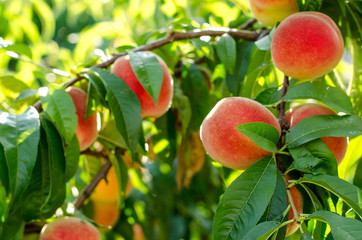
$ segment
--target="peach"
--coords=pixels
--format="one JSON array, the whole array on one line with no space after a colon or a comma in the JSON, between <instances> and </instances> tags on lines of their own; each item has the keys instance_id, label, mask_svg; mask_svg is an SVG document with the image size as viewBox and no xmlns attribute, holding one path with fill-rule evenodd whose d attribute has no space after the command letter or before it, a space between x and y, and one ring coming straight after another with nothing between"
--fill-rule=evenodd
<instances>
[{"instance_id":1,"label":"peach","mask_svg":"<svg viewBox=\"0 0 362 240\"><path fill-rule=\"evenodd\" d=\"M336 112L329 108L323 105L315 103L306 104L300 105L290 110L291 112L289 122L290 124L290 128L293 128L298 122L307 117L318 115L336 115ZM347 146L347 137L327 137L329 136L321 138L327 146L333 153L337 160L338 164L342 161L346 152Z\"/></svg>"},{"instance_id":2,"label":"peach","mask_svg":"<svg viewBox=\"0 0 362 240\"><path fill-rule=\"evenodd\" d=\"M280 132L280 127L276 118L266 107L255 101L247 98L239 97L230 97L222 99L218 102L204 120L201 126L200 135L205 149L212 158L216 161L227 167L235 169L246 169L253 164L262 158L272 154L271 153L260 148L246 136L237 130L236 127L244 123L257 122L264 122L276 128Z\"/></svg>"},{"instance_id":3,"label":"peach","mask_svg":"<svg viewBox=\"0 0 362 240\"><path fill-rule=\"evenodd\" d=\"M250 9L252 13L258 21L268 26L273 26L279 21L281 21L290 15L299 11L298 5L297 4L297 0L249 0Z\"/></svg>"},{"instance_id":4,"label":"peach","mask_svg":"<svg viewBox=\"0 0 362 240\"><path fill-rule=\"evenodd\" d=\"M42 228L39 240L102 240L100 233L95 226L86 221L79 218L73 217L65 217L56 219L50 223L47 224Z\"/></svg>"},{"instance_id":5,"label":"peach","mask_svg":"<svg viewBox=\"0 0 362 240\"><path fill-rule=\"evenodd\" d=\"M93 216L92 218L97 224L111 228L116 224L119 218L120 214L120 210L118 207L118 202L93 202ZM100 230L105 230L101 228Z\"/></svg>"},{"instance_id":6,"label":"peach","mask_svg":"<svg viewBox=\"0 0 362 240\"><path fill-rule=\"evenodd\" d=\"M292 15L283 20L274 33L271 44L271 49L272 59L276 67L285 74L291 77L299 79L308 79L320 77L330 72L338 63L343 55L344 47L344 42L340 30L330 17L322 13L316 12L300 12Z\"/></svg>"},{"instance_id":7,"label":"peach","mask_svg":"<svg viewBox=\"0 0 362 240\"><path fill-rule=\"evenodd\" d=\"M118 188L118 181L116 173L114 167L112 166L109 170L107 174L107 182L103 179L100 181L92 193L90 197L93 201L98 202L118 202L120 198L120 194Z\"/></svg>"},{"instance_id":8,"label":"peach","mask_svg":"<svg viewBox=\"0 0 362 240\"><path fill-rule=\"evenodd\" d=\"M83 90L74 87L70 87L65 90L71 97L76 109L76 113L78 117L78 121L76 131L75 133L78 139L80 150L82 151L88 148L96 139L98 135L97 124L97 113L95 112L85 120L85 116L87 107L87 95Z\"/></svg>"},{"instance_id":9,"label":"peach","mask_svg":"<svg viewBox=\"0 0 362 240\"><path fill-rule=\"evenodd\" d=\"M291 194L293 201L295 207L298 213L299 214L303 212L303 199L302 195L298 189L294 186L292 186L289 190ZM299 224L295 221L287 225L286 237L296 232L299 227ZM290 208L288 212L288 220L294 219L295 217L292 208ZM288 205L289 203L289 198L288 200Z\"/></svg>"},{"instance_id":10,"label":"peach","mask_svg":"<svg viewBox=\"0 0 362 240\"><path fill-rule=\"evenodd\" d=\"M154 54L156 56L162 67L163 71L163 81L161 87L157 105L156 105L151 97L141 84L137 78L132 68L130 63L130 59L128 55L123 57L118 58L113 65L112 72L123 80L136 94L140 102L141 106L141 118L152 117L157 118L161 116L170 108L172 100L173 92L173 80L165 62L161 58ZM153 54L152 52L144 52L147 54Z\"/></svg>"}]
</instances>

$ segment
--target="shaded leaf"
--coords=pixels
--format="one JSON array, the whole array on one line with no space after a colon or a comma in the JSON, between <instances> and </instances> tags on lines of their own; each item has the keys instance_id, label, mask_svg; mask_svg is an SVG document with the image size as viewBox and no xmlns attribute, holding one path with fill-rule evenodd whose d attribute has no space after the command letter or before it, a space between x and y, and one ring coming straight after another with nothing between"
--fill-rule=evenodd
<instances>
[{"instance_id":1,"label":"shaded leaf","mask_svg":"<svg viewBox=\"0 0 362 240\"><path fill-rule=\"evenodd\" d=\"M221 36L216 45L216 48L218 56L222 63L223 63L229 74L233 74L235 70L236 58L236 44L234 39L228 34L225 34Z\"/></svg>"},{"instance_id":2,"label":"shaded leaf","mask_svg":"<svg viewBox=\"0 0 362 240\"><path fill-rule=\"evenodd\" d=\"M257 145L261 148L267 151L275 153L278 151L276 144L278 142L279 138L279 134L278 130L274 127L270 125L263 122L254 122L250 123L247 123L237 126L236 129L248 137Z\"/></svg>"},{"instance_id":3,"label":"shaded leaf","mask_svg":"<svg viewBox=\"0 0 362 240\"><path fill-rule=\"evenodd\" d=\"M251 228L254 227L264 212L274 192L277 176L277 171L274 159L271 157L267 157L255 163L239 176L228 188L225 192L219 203L214 217L213 228L213 233L214 239L222 240L223 239L242 239Z\"/></svg>"},{"instance_id":4,"label":"shaded leaf","mask_svg":"<svg viewBox=\"0 0 362 240\"><path fill-rule=\"evenodd\" d=\"M259 224L250 229L250 230L245 236L242 240L256 240L254 239L262 240L266 240L276 231L281 227L281 223L276 221L267 221Z\"/></svg>"},{"instance_id":5,"label":"shaded leaf","mask_svg":"<svg viewBox=\"0 0 362 240\"><path fill-rule=\"evenodd\" d=\"M303 183L311 183L315 185L319 186L331 192L340 198L348 205L361 217L362 215L362 192L359 188L354 185L343 180L335 176L323 175L306 175L305 177L301 178L297 181L298 184Z\"/></svg>"},{"instance_id":6,"label":"shaded leaf","mask_svg":"<svg viewBox=\"0 0 362 240\"><path fill-rule=\"evenodd\" d=\"M350 100L346 93L340 89L335 87L330 86L321 81L314 81L312 82L306 82L299 84L293 86L289 88L286 94L283 98L284 101L290 102L299 99L314 99L320 101L339 112L343 112L349 114L353 114L354 111Z\"/></svg>"},{"instance_id":7,"label":"shaded leaf","mask_svg":"<svg viewBox=\"0 0 362 240\"><path fill-rule=\"evenodd\" d=\"M308 219L310 219L322 221L328 223L331 229L331 232L335 240L336 239L344 239L357 240L361 239L362 233L362 222L358 220L349 218L343 217L335 213L327 211L318 211L308 216Z\"/></svg>"},{"instance_id":8,"label":"shaded leaf","mask_svg":"<svg viewBox=\"0 0 362 240\"><path fill-rule=\"evenodd\" d=\"M40 131L39 130L39 115L35 108L29 107L24 113L16 115L0 111L0 142L4 148L5 157L8 169L9 183L9 190L12 196L12 203L16 203L19 198L20 198L29 182L33 168L35 164L37 156L37 147L39 140Z\"/></svg>"},{"instance_id":9,"label":"shaded leaf","mask_svg":"<svg viewBox=\"0 0 362 240\"><path fill-rule=\"evenodd\" d=\"M92 69L88 71L92 71L99 76L102 80L107 89L108 101L110 108L115 116L116 126L118 130L121 134L127 145L133 153L135 152L140 138L142 126L141 125L141 119L140 115L141 111L140 103L137 96L120 78L113 74L108 71L101 69Z\"/></svg>"},{"instance_id":10,"label":"shaded leaf","mask_svg":"<svg viewBox=\"0 0 362 240\"><path fill-rule=\"evenodd\" d=\"M338 165L335 157L333 153L326 145L323 141L319 139L314 139L316 140L311 141L299 146L294 148L290 148L289 150L294 160L290 167L288 168L287 172L294 170L298 170L307 173L319 174L319 173L331 175L338 176Z\"/></svg>"},{"instance_id":11,"label":"shaded leaf","mask_svg":"<svg viewBox=\"0 0 362 240\"><path fill-rule=\"evenodd\" d=\"M66 145L64 154L65 156L65 182L66 182L72 178L76 173L78 169L78 165L80 154L80 150L78 140L75 134L71 142L67 145Z\"/></svg>"},{"instance_id":12,"label":"shaded leaf","mask_svg":"<svg viewBox=\"0 0 362 240\"><path fill-rule=\"evenodd\" d=\"M362 118L355 115L347 115L343 116L331 115L317 115L309 117L303 119L294 126L286 135L286 140L287 144L290 148L298 146L302 144L321 137L328 136L339 137L356 136L362 134Z\"/></svg>"}]
</instances>

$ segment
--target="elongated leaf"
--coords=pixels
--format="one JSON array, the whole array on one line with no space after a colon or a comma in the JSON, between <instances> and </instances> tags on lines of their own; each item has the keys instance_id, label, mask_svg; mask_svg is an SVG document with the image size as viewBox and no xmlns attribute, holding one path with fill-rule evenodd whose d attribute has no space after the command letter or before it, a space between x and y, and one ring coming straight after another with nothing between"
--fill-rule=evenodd
<instances>
[{"instance_id":1,"label":"elongated leaf","mask_svg":"<svg viewBox=\"0 0 362 240\"><path fill-rule=\"evenodd\" d=\"M128 180L129 182L128 174L128 170L127 166L124 161L121 155L117 153L114 155L116 156L117 164L113 164L113 165L115 168L118 181L121 184L118 184L119 189L118 189L121 194L122 198L124 198L127 185ZM120 204L122 204L122 201L120 201Z\"/></svg>"},{"instance_id":2,"label":"elongated leaf","mask_svg":"<svg viewBox=\"0 0 362 240\"><path fill-rule=\"evenodd\" d=\"M281 96L281 90L278 90L278 88L268 88L259 94L255 99L255 100L264 105L268 105L273 104L279 101Z\"/></svg>"},{"instance_id":3,"label":"elongated leaf","mask_svg":"<svg viewBox=\"0 0 362 240\"><path fill-rule=\"evenodd\" d=\"M62 89L57 89L50 93L42 89L39 93L41 97L41 102L45 112L46 112L52 121L55 125L58 131L61 135L65 139L66 143L70 143L72 139L75 134L75 131L77 127L77 119L76 110L74 105L72 99L69 94Z\"/></svg>"},{"instance_id":4,"label":"elongated leaf","mask_svg":"<svg viewBox=\"0 0 362 240\"><path fill-rule=\"evenodd\" d=\"M253 122L251 123L247 123L237 126L236 129L248 137L257 145L261 148L267 151L275 153L278 151L277 148L276 143L278 142L279 138L279 134L278 130L274 127L268 124L261 122Z\"/></svg>"},{"instance_id":5,"label":"elongated leaf","mask_svg":"<svg viewBox=\"0 0 362 240\"><path fill-rule=\"evenodd\" d=\"M347 182L339 178L334 176L324 175L307 175L304 177L299 179L296 183L311 183L315 185L319 186L331 192L340 198L348 205L361 217L362 215L362 192L359 188L354 185Z\"/></svg>"},{"instance_id":6,"label":"elongated leaf","mask_svg":"<svg viewBox=\"0 0 362 240\"><path fill-rule=\"evenodd\" d=\"M254 47L254 43L245 41L240 41L242 42L237 43L237 53L236 58L235 69L232 74L227 74L225 80L226 80L226 84L229 90L234 96L238 96L240 92L241 87L247 72L249 64L249 61L253 47Z\"/></svg>"},{"instance_id":7,"label":"elongated leaf","mask_svg":"<svg viewBox=\"0 0 362 240\"><path fill-rule=\"evenodd\" d=\"M330 226L332 234L334 239L340 239L357 240L361 239L362 233L362 222L358 220L349 218L343 217L335 213L327 211L318 211L308 216L308 219L312 219L322 221L328 223Z\"/></svg>"},{"instance_id":8,"label":"elongated leaf","mask_svg":"<svg viewBox=\"0 0 362 240\"><path fill-rule=\"evenodd\" d=\"M20 209L16 209L18 210L14 212L11 212L7 217L4 224L3 225L2 230L0 227L0 239L13 240L19 240L23 239L23 238L25 223L22 218L21 214Z\"/></svg>"},{"instance_id":9,"label":"elongated leaf","mask_svg":"<svg viewBox=\"0 0 362 240\"><path fill-rule=\"evenodd\" d=\"M65 160L62 139L55 127L44 115L41 119L42 132L41 130L41 140L39 148L39 154L29 186L24 194L22 206L23 217L27 221L40 218L47 218L54 214L54 212L64 203L66 189L65 188Z\"/></svg>"},{"instance_id":10,"label":"elongated leaf","mask_svg":"<svg viewBox=\"0 0 362 240\"><path fill-rule=\"evenodd\" d=\"M130 62L131 66L137 78L146 91L147 91L154 101L155 105L157 105L158 100L163 79L163 69L159 61L156 56L149 52L135 52L129 51Z\"/></svg>"},{"instance_id":11,"label":"elongated leaf","mask_svg":"<svg viewBox=\"0 0 362 240\"><path fill-rule=\"evenodd\" d=\"M38 90L34 89L27 89L23 91L19 94L19 95L14 101L15 103L27 100L27 99L31 99L31 98L36 96L38 94Z\"/></svg>"},{"instance_id":12,"label":"elongated leaf","mask_svg":"<svg viewBox=\"0 0 362 240\"><path fill-rule=\"evenodd\" d=\"M334 115L318 115L305 118L296 124L286 135L286 141L290 148L298 146L302 144L321 137L328 136L339 137L356 136L362 134L362 118L355 115L336 116Z\"/></svg>"},{"instance_id":13,"label":"elongated leaf","mask_svg":"<svg viewBox=\"0 0 362 240\"><path fill-rule=\"evenodd\" d=\"M209 92L205 81L201 73L196 64L191 64L187 70L187 77L183 80L182 84L182 88L185 94L189 99L191 106L192 114L190 124L190 128L195 130L199 129L202 122L208 113L209 109Z\"/></svg>"},{"instance_id":14,"label":"elongated leaf","mask_svg":"<svg viewBox=\"0 0 362 240\"><path fill-rule=\"evenodd\" d=\"M265 210L274 192L277 176L277 171L274 159L271 157L266 157L250 167L244 172L229 186L219 203L214 217L213 230L214 239L222 240L225 239L242 239L251 228L255 226Z\"/></svg>"},{"instance_id":15,"label":"elongated leaf","mask_svg":"<svg viewBox=\"0 0 362 240\"><path fill-rule=\"evenodd\" d=\"M16 115L0 111L0 143L4 146L5 157L8 169L9 179L9 189L12 196L12 202L15 203L20 198L29 182L37 157L37 147L39 140L39 115L35 108L31 107L22 114Z\"/></svg>"},{"instance_id":16,"label":"elongated leaf","mask_svg":"<svg viewBox=\"0 0 362 240\"><path fill-rule=\"evenodd\" d=\"M2 47L0 44L0 48L5 50L14 52L18 54L26 56L30 58L32 58L32 54L31 50L28 45L23 44L20 43L9 45L5 47Z\"/></svg>"},{"instance_id":17,"label":"elongated leaf","mask_svg":"<svg viewBox=\"0 0 362 240\"><path fill-rule=\"evenodd\" d=\"M245 236L242 240L257 240L255 239L262 240L266 240L275 232L282 226L280 222L276 221L265 221L267 222L263 222L253 227Z\"/></svg>"},{"instance_id":18,"label":"elongated leaf","mask_svg":"<svg viewBox=\"0 0 362 240\"><path fill-rule=\"evenodd\" d=\"M8 206L6 195L6 191L4 187L0 185L0 237L1 235L1 227L3 223L4 218L5 220L5 215L7 211L7 204Z\"/></svg>"},{"instance_id":19,"label":"elongated leaf","mask_svg":"<svg viewBox=\"0 0 362 240\"><path fill-rule=\"evenodd\" d=\"M227 70L232 75L235 69L236 57L236 44L234 39L228 34L223 34L220 38L217 43L216 48L217 54L221 61L224 65Z\"/></svg>"},{"instance_id":20,"label":"elongated leaf","mask_svg":"<svg viewBox=\"0 0 362 240\"><path fill-rule=\"evenodd\" d=\"M113 74L108 71L101 69L92 69L93 72L99 76L102 80L107 89L108 101L110 107L115 117L116 122L116 126L118 130L121 134L127 145L133 153L134 151L135 153L141 133L142 126L141 125L141 119L140 115L141 111L140 103L136 95L120 78Z\"/></svg>"},{"instance_id":21,"label":"elongated leaf","mask_svg":"<svg viewBox=\"0 0 362 240\"><path fill-rule=\"evenodd\" d=\"M78 166L80 153L79 144L76 136L75 134L71 142L65 148L65 182L66 182L72 178L76 173L78 169Z\"/></svg>"},{"instance_id":22,"label":"elongated leaf","mask_svg":"<svg viewBox=\"0 0 362 240\"><path fill-rule=\"evenodd\" d=\"M92 85L96 88L98 94L104 99L106 99L106 96L107 92L106 87L99 75L91 71L88 70L90 69L86 69L81 72L84 77L89 80Z\"/></svg>"},{"instance_id":23,"label":"elongated leaf","mask_svg":"<svg viewBox=\"0 0 362 240\"><path fill-rule=\"evenodd\" d=\"M330 86L321 81L316 81L312 82L306 82L299 84L293 86L289 88L286 94L283 98L284 101L290 102L299 99L315 99L321 101L335 110L349 114L353 114L354 111L350 100L346 93L340 89L335 87Z\"/></svg>"},{"instance_id":24,"label":"elongated leaf","mask_svg":"<svg viewBox=\"0 0 362 240\"><path fill-rule=\"evenodd\" d=\"M0 83L3 88L7 88L6 89L16 93L19 93L29 88L24 82L12 76L3 76L1 77L0 78Z\"/></svg>"},{"instance_id":25,"label":"elongated leaf","mask_svg":"<svg viewBox=\"0 0 362 240\"><path fill-rule=\"evenodd\" d=\"M314 140L306 143L300 146L294 148L290 148L289 150L294 160L290 167L289 166L288 171L294 170L298 170L307 173L319 174L320 173L336 176L338 175L338 167L336 159L332 151L327 147L323 141L319 139Z\"/></svg>"},{"instance_id":26,"label":"elongated leaf","mask_svg":"<svg viewBox=\"0 0 362 240\"><path fill-rule=\"evenodd\" d=\"M5 153L4 148L0 142L0 182L2 186L3 186L7 193L9 192L9 178L7 162L5 157Z\"/></svg>"}]
</instances>

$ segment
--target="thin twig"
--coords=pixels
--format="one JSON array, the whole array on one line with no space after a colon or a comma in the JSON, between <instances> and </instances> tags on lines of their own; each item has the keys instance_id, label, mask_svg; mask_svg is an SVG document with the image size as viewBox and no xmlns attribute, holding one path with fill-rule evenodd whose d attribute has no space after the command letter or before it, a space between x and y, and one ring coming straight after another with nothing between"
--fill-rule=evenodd
<instances>
[{"instance_id":1,"label":"thin twig","mask_svg":"<svg viewBox=\"0 0 362 240\"><path fill-rule=\"evenodd\" d=\"M258 40L260 36L263 36L269 32L269 30L265 29L260 32L244 30L235 29L231 28L213 28L211 29L201 29L185 32L172 32L165 37L159 39L147 44L138 47L132 50L133 52L142 51L148 51L156 49L168 44L178 41L196 38L199 38L203 36L208 36L213 37L220 36L227 33L234 38L239 39L243 39L249 41L254 41ZM126 51L118 54L113 55L113 57L108 60L93 66L92 68L106 68L113 64L118 58L127 55ZM66 83L66 88L73 85L84 78L83 76L79 75ZM39 101L33 105L37 110L38 112L42 112L41 102Z\"/></svg>"},{"instance_id":2,"label":"thin twig","mask_svg":"<svg viewBox=\"0 0 362 240\"><path fill-rule=\"evenodd\" d=\"M288 127L285 118L285 101L282 100L279 105L278 107L279 113L279 124L282 130L287 130ZM284 79L283 86L280 100L281 99L286 95L288 87L289 87L289 77L286 75L285 74Z\"/></svg>"},{"instance_id":3,"label":"thin twig","mask_svg":"<svg viewBox=\"0 0 362 240\"><path fill-rule=\"evenodd\" d=\"M85 201L89 198L91 194L94 190L95 188L102 179L106 179L107 174L112 165L112 164L109 158L107 157L105 163L94 178L92 180L83 191L79 197L77 199L74 204L74 205L76 209L80 209L83 205Z\"/></svg>"}]
</instances>

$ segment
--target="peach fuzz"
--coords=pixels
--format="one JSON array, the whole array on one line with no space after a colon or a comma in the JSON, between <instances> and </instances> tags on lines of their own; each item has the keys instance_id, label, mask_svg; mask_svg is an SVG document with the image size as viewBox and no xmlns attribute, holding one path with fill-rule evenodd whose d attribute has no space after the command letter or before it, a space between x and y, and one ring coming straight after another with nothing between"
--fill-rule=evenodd
<instances>
[{"instance_id":1,"label":"peach fuzz","mask_svg":"<svg viewBox=\"0 0 362 240\"><path fill-rule=\"evenodd\" d=\"M329 108L323 105L315 103L310 103L306 104L300 105L291 110L291 114L289 124L290 122L290 128L293 128L298 122L307 117L318 115L336 115L336 112ZM336 159L339 164L343 159L346 152L347 146L347 137L326 137L322 137L321 139L333 153Z\"/></svg>"},{"instance_id":2,"label":"peach fuzz","mask_svg":"<svg viewBox=\"0 0 362 240\"><path fill-rule=\"evenodd\" d=\"M344 42L340 31L337 26L329 16L319 12L300 12L292 15L283 20L276 29L272 38L271 47L272 59L276 67L285 74L291 77L299 79L309 79L321 77L334 69L342 57L344 49Z\"/></svg>"},{"instance_id":3,"label":"peach fuzz","mask_svg":"<svg viewBox=\"0 0 362 240\"><path fill-rule=\"evenodd\" d=\"M56 219L52 222L45 225L41 231L41 234L39 240L102 240L100 233L95 226L86 221L79 218L73 217L64 217Z\"/></svg>"},{"instance_id":4,"label":"peach fuzz","mask_svg":"<svg viewBox=\"0 0 362 240\"><path fill-rule=\"evenodd\" d=\"M158 56L151 52L145 52L148 54L152 54L156 56L162 67L163 71L163 80L162 84L157 105L155 105L154 101L141 84L137 78L132 68L130 63L130 59L128 55L123 57L118 58L113 65L112 72L123 80L136 94L140 102L141 106L141 118L152 117L157 118L161 116L170 108L172 100L173 94L173 80L165 62Z\"/></svg>"},{"instance_id":5,"label":"peach fuzz","mask_svg":"<svg viewBox=\"0 0 362 240\"><path fill-rule=\"evenodd\" d=\"M75 106L78 119L77 127L75 133L78 139L80 150L82 151L88 148L96 139L98 135L97 124L97 113L95 112L90 116L86 119L84 119L86 113L87 107L87 94L82 90L78 88L70 87L65 90L71 97Z\"/></svg>"},{"instance_id":6,"label":"peach fuzz","mask_svg":"<svg viewBox=\"0 0 362 240\"><path fill-rule=\"evenodd\" d=\"M298 5L297 4L297 0L249 0L249 3L252 14L254 15L256 19L265 25L269 26L273 26L279 21L281 21L290 15L299 11Z\"/></svg>"},{"instance_id":7,"label":"peach fuzz","mask_svg":"<svg viewBox=\"0 0 362 240\"><path fill-rule=\"evenodd\" d=\"M266 107L255 101L247 98L239 97L229 97L223 99L218 102L204 120L201 126L200 135L205 149L212 158L224 166L235 169L246 169L253 164L264 157L271 155L271 153L260 148L246 136L237 130L236 127L244 123L257 122L264 122L276 128L281 133L280 127L276 118Z\"/></svg>"}]
</instances>

